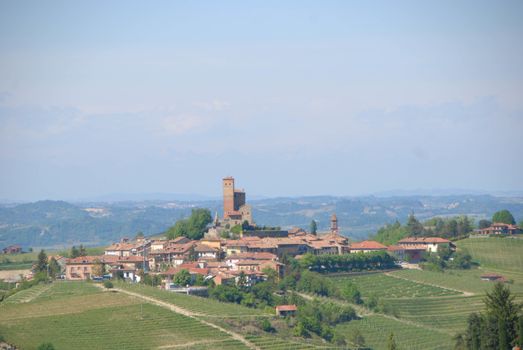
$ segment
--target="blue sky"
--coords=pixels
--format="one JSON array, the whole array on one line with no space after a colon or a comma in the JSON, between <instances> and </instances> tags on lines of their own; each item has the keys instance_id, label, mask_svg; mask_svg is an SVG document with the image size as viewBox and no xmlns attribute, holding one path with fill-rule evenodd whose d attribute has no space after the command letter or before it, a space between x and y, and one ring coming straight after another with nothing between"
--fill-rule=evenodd
<instances>
[{"instance_id":1,"label":"blue sky","mask_svg":"<svg viewBox=\"0 0 523 350\"><path fill-rule=\"evenodd\" d=\"M252 1L163 1L143 2L121 1L2 1L0 9L0 198L25 200L81 198L111 193L191 193L219 195L221 177L232 174L249 193L270 196L330 194L355 195L395 189L448 188L513 191L523 189L523 3L519 1Z\"/></svg>"}]
</instances>

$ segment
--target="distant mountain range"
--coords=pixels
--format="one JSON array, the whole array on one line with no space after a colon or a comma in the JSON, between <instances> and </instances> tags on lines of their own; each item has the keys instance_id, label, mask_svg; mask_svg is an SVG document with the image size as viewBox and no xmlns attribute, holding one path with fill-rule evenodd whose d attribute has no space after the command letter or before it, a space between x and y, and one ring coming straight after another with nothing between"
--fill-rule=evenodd
<instances>
[{"instance_id":1,"label":"distant mountain range","mask_svg":"<svg viewBox=\"0 0 523 350\"><path fill-rule=\"evenodd\" d=\"M75 244L94 245L106 244L119 239L124 236L132 237L140 231L148 235L156 234L164 231L179 219L188 216L193 208L202 207L221 214L221 199L197 200L166 200L147 198L140 201L112 201L108 200L79 202L47 201L19 204L4 204L0 206L0 248L12 244L19 244L26 248L31 247L63 247ZM496 197L489 195L463 195L426 196L422 195L345 197L321 196L269 198L249 201L253 208L254 220L259 224L288 228L296 226L308 229L311 220L317 220L320 231L328 229L330 215L335 212L338 218L341 232L354 239L363 239L376 232L379 227L397 220L405 222L409 214L414 213L421 221L436 216L468 215L477 219L490 218L494 212L504 208L510 210L518 221L523 219L523 197Z\"/></svg>"}]
</instances>

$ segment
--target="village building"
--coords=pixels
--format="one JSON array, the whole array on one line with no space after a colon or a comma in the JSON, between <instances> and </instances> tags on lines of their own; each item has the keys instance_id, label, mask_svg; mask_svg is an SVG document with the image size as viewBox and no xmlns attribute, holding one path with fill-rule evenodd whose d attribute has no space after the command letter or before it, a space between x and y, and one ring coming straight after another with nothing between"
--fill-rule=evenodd
<instances>
[{"instance_id":1,"label":"village building","mask_svg":"<svg viewBox=\"0 0 523 350\"><path fill-rule=\"evenodd\" d=\"M384 245L378 242L374 241L361 241L363 242L356 243L352 243L350 246L350 253L356 253L361 252L366 253L378 251L387 251L387 247Z\"/></svg>"},{"instance_id":2,"label":"village building","mask_svg":"<svg viewBox=\"0 0 523 350\"><path fill-rule=\"evenodd\" d=\"M489 227L485 228L476 230L475 233L485 235L513 235L519 233L520 229L518 226L510 224L500 223L494 223Z\"/></svg>"},{"instance_id":3,"label":"village building","mask_svg":"<svg viewBox=\"0 0 523 350\"><path fill-rule=\"evenodd\" d=\"M163 266L177 266L183 264L184 262L196 260L198 256L195 251L196 241L188 240L173 240L177 242L185 242L183 243L174 243L172 240L165 244L163 249L155 250L151 250L148 255L151 266L155 271L160 271Z\"/></svg>"},{"instance_id":4,"label":"village building","mask_svg":"<svg viewBox=\"0 0 523 350\"><path fill-rule=\"evenodd\" d=\"M140 278L138 274L138 270L148 269L148 262L144 260L142 256L127 256L103 255L101 256L83 256L69 259L65 259L65 276L66 280L88 280L94 277L101 277L107 273L110 273L113 277L117 275L123 278L131 280L135 282L139 282ZM95 271L98 264L101 271Z\"/></svg>"},{"instance_id":5,"label":"village building","mask_svg":"<svg viewBox=\"0 0 523 350\"><path fill-rule=\"evenodd\" d=\"M397 244L404 247L409 248L418 248L422 247L428 252L436 253L440 247L447 247L452 250L455 250L455 246L454 243L447 239L442 238L438 237L408 237L400 240Z\"/></svg>"},{"instance_id":6,"label":"village building","mask_svg":"<svg viewBox=\"0 0 523 350\"><path fill-rule=\"evenodd\" d=\"M218 260L221 256L220 252L221 254L220 248L215 247L204 244L200 242L199 242L195 244L194 251L198 260L204 259L213 260Z\"/></svg>"},{"instance_id":7,"label":"village building","mask_svg":"<svg viewBox=\"0 0 523 350\"><path fill-rule=\"evenodd\" d=\"M296 314L297 310L297 306L293 304L289 305L280 305L276 306L275 311L276 311L276 315L282 317L290 316L294 316Z\"/></svg>"}]
</instances>

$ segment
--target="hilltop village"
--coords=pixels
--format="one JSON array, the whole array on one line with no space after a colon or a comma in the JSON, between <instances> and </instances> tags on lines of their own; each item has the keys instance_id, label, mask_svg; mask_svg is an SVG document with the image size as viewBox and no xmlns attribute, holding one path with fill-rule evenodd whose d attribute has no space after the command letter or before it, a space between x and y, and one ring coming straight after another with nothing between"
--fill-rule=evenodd
<instances>
[{"instance_id":1,"label":"hilltop village","mask_svg":"<svg viewBox=\"0 0 523 350\"><path fill-rule=\"evenodd\" d=\"M508 307L513 311L509 319L500 319L497 313L485 313L483 303L491 292L511 304L511 294L523 301L523 282L521 276L523 240L509 210L497 211L490 220L480 220L476 227L467 216L452 218L433 218L421 223L412 214L403 227L399 222L383 226L370 241L353 242L342 234L336 213L332 212L327 230L318 230L314 220L308 230L298 227L285 229L257 224L244 190L236 189L234 177L222 179L224 213L212 215L208 209L194 208L190 216L179 220L163 234L147 237L139 233L132 239L124 238L106 247L72 247L69 252L46 251L24 253L21 246L13 245L3 248L4 267L27 266L26 274L6 270L1 272L18 278L0 278L0 349L55 349L45 341L51 341L60 349L124 348L251 349L390 349L399 344L402 349L448 349L478 349L467 345L476 334L486 334L479 342L487 344L500 342L515 344L523 338L523 316L518 314L514 305ZM491 327L489 320L513 331L506 334Z\"/></svg>"},{"instance_id":2,"label":"hilltop village","mask_svg":"<svg viewBox=\"0 0 523 350\"><path fill-rule=\"evenodd\" d=\"M342 255L358 253L385 252L394 257L401 264L408 265L419 261L425 252L437 252L442 246L455 251L455 246L450 240L437 237L411 237L400 240L396 245L386 246L376 241L350 242L348 238L340 234L337 216L333 212L330 221L330 229L326 232L308 232L301 228L285 230L257 226L253 220L251 207L247 204L245 191L235 188L235 181L233 177L225 177L223 181L223 216L220 220L217 213L202 239L195 240L182 236L171 239L150 239L140 237L133 241L126 238L107 247L102 256L84 256L68 259L57 257L60 264L65 267L65 280L84 280L116 275L139 283L144 273L163 277L165 289L172 285L173 277L184 269L194 279L214 280L215 285L237 283L242 277L251 285L267 279L267 271L275 271L279 277L283 276L285 266L282 260L289 257L300 259L307 254L316 256L329 255ZM243 227L235 238L223 238L223 233L239 226Z\"/></svg>"}]
</instances>

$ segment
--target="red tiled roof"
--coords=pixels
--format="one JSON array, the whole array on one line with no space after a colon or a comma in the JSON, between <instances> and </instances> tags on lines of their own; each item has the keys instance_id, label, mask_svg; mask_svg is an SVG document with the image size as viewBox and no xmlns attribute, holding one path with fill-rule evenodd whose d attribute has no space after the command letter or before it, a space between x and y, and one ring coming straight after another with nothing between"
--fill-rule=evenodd
<instances>
[{"instance_id":1,"label":"red tiled roof","mask_svg":"<svg viewBox=\"0 0 523 350\"><path fill-rule=\"evenodd\" d=\"M353 243L349 246L351 250L384 250L388 248L384 245L378 242L374 241L361 241L363 242Z\"/></svg>"},{"instance_id":2,"label":"red tiled roof","mask_svg":"<svg viewBox=\"0 0 523 350\"><path fill-rule=\"evenodd\" d=\"M119 260L120 258L119 256L109 255L104 255L100 256L85 256L74 258L70 258L66 260L66 264L94 264L97 260L103 263L113 263Z\"/></svg>"},{"instance_id":3,"label":"red tiled roof","mask_svg":"<svg viewBox=\"0 0 523 350\"><path fill-rule=\"evenodd\" d=\"M412 243L425 244L446 243L450 243L451 241L450 240L438 237L408 237L399 241L398 243Z\"/></svg>"},{"instance_id":4,"label":"red tiled roof","mask_svg":"<svg viewBox=\"0 0 523 350\"><path fill-rule=\"evenodd\" d=\"M276 306L276 310L279 311L295 311L297 310L297 306L293 304L291 305L280 305Z\"/></svg>"},{"instance_id":5,"label":"red tiled roof","mask_svg":"<svg viewBox=\"0 0 523 350\"><path fill-rule=\"evenodd\" d=\"M277 260L277 256L274 254L267 252L246 252L242 253L238 253L230 256L225 260L247 259L260 260Z\"/></svg>"}]
</instances>

